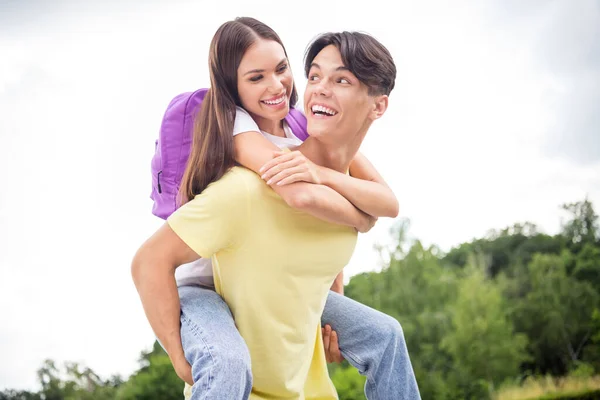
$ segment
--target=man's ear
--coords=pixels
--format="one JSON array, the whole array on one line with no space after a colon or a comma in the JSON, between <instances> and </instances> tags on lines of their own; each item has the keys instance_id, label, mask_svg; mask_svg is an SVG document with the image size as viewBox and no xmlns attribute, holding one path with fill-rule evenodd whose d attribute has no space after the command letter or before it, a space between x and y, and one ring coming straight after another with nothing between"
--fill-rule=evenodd
<instances>
[{"instance_id":1,"label":"man's ear","mask_svg":"<svg viewBox=\"0 0 600 400\"><path fill-rule=\"evenodd\" d=\"M373 110L372 110L371 114L371 118L374 120L380 118L384 114L387 109L388 105L388 96L386 95L379 95L374 98Z\"/></svg>"}]
</instances>

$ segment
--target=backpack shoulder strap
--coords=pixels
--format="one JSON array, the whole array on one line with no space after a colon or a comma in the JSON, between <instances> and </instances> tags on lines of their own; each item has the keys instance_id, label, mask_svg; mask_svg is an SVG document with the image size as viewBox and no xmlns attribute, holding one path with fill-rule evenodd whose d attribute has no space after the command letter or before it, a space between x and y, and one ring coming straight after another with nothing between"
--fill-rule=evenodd
<instances>
[{"instance_id":1,"label":"backpack shoulder strap","mask_svg":"<svg viewBox=\"0 0 600 400\"><path fill-rule=\"evenodd\" d=\"M305 115L300 111L295 108L291 107L289 112L285 119L292 131L300 140L304 141L309 136L306 129L307 125L307 121Z\"/></svg>"}]
</instances>

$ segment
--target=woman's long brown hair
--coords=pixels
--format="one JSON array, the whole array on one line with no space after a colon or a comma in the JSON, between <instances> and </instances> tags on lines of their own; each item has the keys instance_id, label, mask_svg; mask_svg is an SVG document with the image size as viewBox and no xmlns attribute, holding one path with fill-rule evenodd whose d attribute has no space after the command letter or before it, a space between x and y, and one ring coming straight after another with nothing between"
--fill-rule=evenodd
<instances>
[{"instance_id":1,"label":"woman's long brown hair","mask_svg":"<svg viewBox=\"0 0 600 400\"><path fill-rule=\"evenodd\" d=\"M191 151L181 183L179 197L179 204L187 202L203 191L209 184L221 178L235 163L233 139L233 129L237 105L241 107L237 86L237 71L243 56L249 47L259 38L277 41L285 49L279 37L270 27L255 19L247 17L240 17L222 24L215 34L210 45L209 58L210 87L195 119ZM297 93L294 85L290 99L290 105L297 103Z\"/></svg>"}]
</instances>

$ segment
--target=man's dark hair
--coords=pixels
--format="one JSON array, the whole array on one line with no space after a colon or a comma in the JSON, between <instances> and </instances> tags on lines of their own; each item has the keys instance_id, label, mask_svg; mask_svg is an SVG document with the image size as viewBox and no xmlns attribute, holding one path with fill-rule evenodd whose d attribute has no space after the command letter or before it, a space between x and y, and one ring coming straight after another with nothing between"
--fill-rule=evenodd
<instances>
[{"instance_id":1,"label":"man's dark hair","mask_svg":"<svg viewBox=\"0 0 600 400\"><path fill-rule=\"evenodd\" d=\"M392 57L388 50L376 38L364 33L343 31L345 32L332 32L319 35L308 47L305 54L305 73L307 77L314 59L321 50L330 45L334 45L340 52L343 63L358 79L368 87L370 95L389 95L395 85L396 67Z\"/></svg>"}]
</instances>

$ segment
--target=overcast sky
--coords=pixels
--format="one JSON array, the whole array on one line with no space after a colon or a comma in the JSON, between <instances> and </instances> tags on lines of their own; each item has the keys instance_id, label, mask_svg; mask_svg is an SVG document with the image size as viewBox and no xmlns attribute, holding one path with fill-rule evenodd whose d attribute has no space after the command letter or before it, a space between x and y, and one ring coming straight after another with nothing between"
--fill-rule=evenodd
<instances>
[{"instance_id":1,"label":"overcast sky","mask_svg":"<svg viewBox=\"0 0 600 400\"><path fill-rule=\"evenodd\" d=\"M276 30L286 45L298 86L303 89L302 56L311 38L324 31L359 30L373 34L389 48L397 63L398 77L387 114L374 124L362 148L399 196L402 216L411 220L410 235L445 249L517 222L531 221L548 233L557 233L561 220L560 203L582 200L586 195L600 208L600 1L415 1L385 2L328 1L324 9L319 4L229 1L224 8L202 2L96 2L0 0L0 351L0 387L37 389L35 372L45 358L83 362L102 375L131 373L137 366L138 353L152 344L153 337L130 277L130 260L141 243L162 223L150 214L150 161L163 112L174 95L208 85L207 60L209 41L220 23L238 16L255 16ZM381 268L373 244L389 242L388 232L394 221L384 219L369 233L361 236L346 275Z\"/></svg>"}]
</instances>

